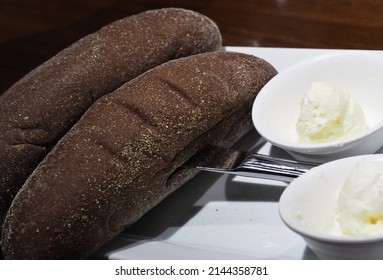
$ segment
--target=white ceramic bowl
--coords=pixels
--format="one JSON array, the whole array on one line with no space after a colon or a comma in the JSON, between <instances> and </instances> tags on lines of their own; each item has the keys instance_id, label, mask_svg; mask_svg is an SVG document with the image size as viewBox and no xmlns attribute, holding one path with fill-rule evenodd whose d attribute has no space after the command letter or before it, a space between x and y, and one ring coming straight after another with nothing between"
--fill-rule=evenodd
<instances>
[{"instance_id":1,"label":"white ceramic bowl","mask_svg":"<svg viewBox=\"0 0 383 280\"><path fill-rule=\"evenodd\" d=\"M362 237L348 236L343 235L335 217L337 209L337 198L338 194L350 172L360 160L365 159L383 161L383 154L377 154L375 155L365 155L346 158L333 161L314 168L293 181L285 190L282 194L279 203L279 211L282 220L289 228L303 237L309 247L322 259L383 259L383 234Z\"/></svg>"},{"instance_id":2,"label":"white ceramic bowl","mask_svg":"<svg viewBox=\"0 0 383 280\"><path fill-rule=\"evenodd\" d=\"M362 51L339 51L330 54L314 57L303 61L281 72L268 82L260 92L255 100L253 107L253 123L258 132L267 140L274 145L284 149L297 159L322 163L332 160L355 155L375 153L383 144L383 55ZM307 92L311 84L316 81L324 81L350 94L361 106L367 122L368 130L354 137L329 143L305 144L299 142L295 126L300 110L300 103L302 98Z\"/></svg>"}]
</instances>

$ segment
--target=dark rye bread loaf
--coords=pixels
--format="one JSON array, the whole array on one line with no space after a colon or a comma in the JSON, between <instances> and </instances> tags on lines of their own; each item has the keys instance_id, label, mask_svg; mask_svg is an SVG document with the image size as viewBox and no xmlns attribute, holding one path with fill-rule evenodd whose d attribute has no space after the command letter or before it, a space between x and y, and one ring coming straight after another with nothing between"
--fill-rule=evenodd
<instances>
[{"instance_id":1,"label":"dark rye bread loaf","mask_svg":"<svg viewBox=\"0 0 383 280\"><path fill-rule=\"evenodd\" d=\"M216 24L203 15L184 9L169 8L149 11L116 21L73 44L31 72L0 96L0 225L12 199L27 178L52 147L99 97L114 90L126 82L151 68L169 60L194 54L218 50L221 46L221 36Z\"/></svg>"},{"instance_id":2,"label":"dark rye bread loaf","mask_svg":"<svg viewBox=\"0 0 383 280\"><path fill-rule=\"evenodd\" d=\"M11 259L70 259L85 258L138 219L193 176L195 171L182 168L182 164L194 154L208 144L230 146L251 129L251 109L254 98L266 82L276 74L275 69L265 61L250 55L227 52L212 52L171 61L149 71L124 85L112 93L99 99L53 149L29 178L15 198L9 211L3 229L3 252L5 257Z\"/></svg>"}]
</instances>

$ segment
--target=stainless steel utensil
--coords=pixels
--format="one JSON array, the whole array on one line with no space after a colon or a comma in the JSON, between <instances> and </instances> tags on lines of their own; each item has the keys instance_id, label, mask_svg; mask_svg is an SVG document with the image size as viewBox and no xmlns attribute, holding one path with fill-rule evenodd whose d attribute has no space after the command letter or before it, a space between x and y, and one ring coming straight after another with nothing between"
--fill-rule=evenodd
<instances>
[{"instance_id":1,"label":"stainless steel utensil","mask_svg":"<svg viewBox=\"0 0 383 280\"><path fill-rule=\"evenodd\" d=\"M192 168L204 171L223 173L249 177L275 180L279 181L290 182L317 165L313 163L295 161L277 158L265 155L234 150L211 145L209 145L188 160L183 166L188 168Z\"/></svg>"}]
</instances>

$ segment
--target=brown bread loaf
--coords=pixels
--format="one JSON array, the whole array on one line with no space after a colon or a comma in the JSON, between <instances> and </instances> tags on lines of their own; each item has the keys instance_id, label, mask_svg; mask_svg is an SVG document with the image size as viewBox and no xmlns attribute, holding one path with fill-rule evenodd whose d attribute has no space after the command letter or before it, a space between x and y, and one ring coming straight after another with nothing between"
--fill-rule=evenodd
<instances>
[{"instance_id":1,"label":"brown bread loaf","mask_svg":"<svg viewBox=\"0 0 383 280\"><path fill-rule=\"evenodd\" d=\"M9 211L3 229L3 252L7 259L44 259L57 258L62 259L85 258L110 240L197 173L181 167L183 163L194 154L208 144L230 146L251 129L251 109L254 98L266 82L276 74L275 69L265 61L250 55L226 52L213 52L174 60L152 69L98 100L52 150L29 178L15 198Z\"/></svg>"},{"instance_id":2,"label":"brown bread loaf","mask_svg":"<svg viewBox=\"0 0 383 280\"><path fill-rule=\"evenodd\" d=\"M116 21L76 42L31 72L0 96L0 225L12 199L27 178L52 147L99 97L114 90L126 82L153 67L172 59L199 53L218 50L221 46L221 37L216 24L203 15L184 9L169 8L149 11Z\"/></svg>"}]
</instances>

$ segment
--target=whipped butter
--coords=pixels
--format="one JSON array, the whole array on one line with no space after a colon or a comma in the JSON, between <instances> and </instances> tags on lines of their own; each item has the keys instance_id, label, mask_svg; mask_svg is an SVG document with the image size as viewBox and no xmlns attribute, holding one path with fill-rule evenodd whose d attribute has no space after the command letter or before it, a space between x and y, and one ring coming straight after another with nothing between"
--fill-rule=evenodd
<instances>
[{"instance_id":1,"label":"whipped butter","mask_svg":"<svg viewBox=\"0 0 383 280\"><path fill-rule=\"evenodd\" d=\"M338 198L338 204L339 210L337 219L343 234L353 236L380 234L383 233L383 162L362 160L356 166L347 178L345 183L340 192Z\"/></svg>"},{"instance_id":2,"label":"whipped butter","mask_svg":"<svg viewBox=\"0 0 383 280\"><path fill-rule=\"evenodd\" d=\"M359 104L347 93L326 82L318 81L312 83L311 87L301 101L300 113L296 125L296 129L298 133L300 142L305 143L319 143L330 142L355 135L367 129L364 114Z\"/></svg>"}]
</instances>

